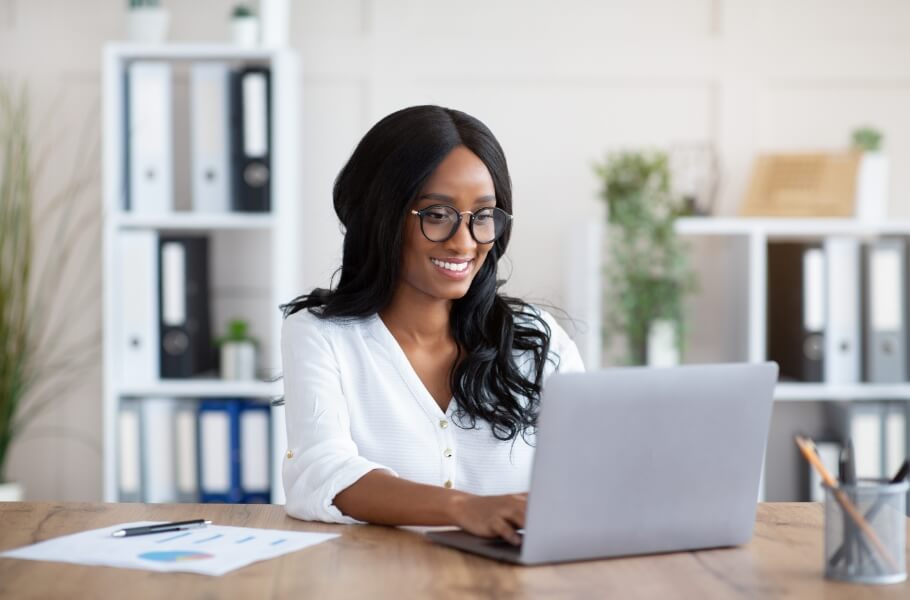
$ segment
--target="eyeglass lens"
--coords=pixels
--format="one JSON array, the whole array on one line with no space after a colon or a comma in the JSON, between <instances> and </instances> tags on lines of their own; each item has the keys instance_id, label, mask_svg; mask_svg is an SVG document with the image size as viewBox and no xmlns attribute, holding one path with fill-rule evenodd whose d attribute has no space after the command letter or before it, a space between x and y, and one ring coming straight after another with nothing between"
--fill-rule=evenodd
<instances>
[{"instance_id":1,"label":"eyeglass lens","mask_svg":"<svg viewBox=\"0 0 910 600\"><path fill-rule=\"evenodd\" d=\"M421 218L421 227L424 234L430 241L439 242L448 240L454 235L460 223L461 216L455 208L446 206L433 206L418 212ZM489 207L476 212L470 222L471 233L478 243L490 243L499 238L505 230L508 223L508 213L498 207Z\"/></svg>"}]
</instances>

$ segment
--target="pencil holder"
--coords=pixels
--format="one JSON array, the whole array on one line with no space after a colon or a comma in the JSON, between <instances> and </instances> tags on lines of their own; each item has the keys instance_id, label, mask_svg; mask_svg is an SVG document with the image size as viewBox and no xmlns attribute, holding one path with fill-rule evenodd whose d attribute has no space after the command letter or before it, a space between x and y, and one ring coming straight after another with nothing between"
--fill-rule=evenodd
<instances>
[{"instance_id":1,"label":"pencil holder","mask_svg":"<svg viewBox=\"0 0 910 600\"><path fill-rule=\"evenodd\" d=\"M884 584L901 582L907 578L906 561L906 501L908 485L906 481L894 484L878 480L861 480L855 485L845 485L835 488L825 485L825 578L859 583Z\"/></svg>"}]
</instances>

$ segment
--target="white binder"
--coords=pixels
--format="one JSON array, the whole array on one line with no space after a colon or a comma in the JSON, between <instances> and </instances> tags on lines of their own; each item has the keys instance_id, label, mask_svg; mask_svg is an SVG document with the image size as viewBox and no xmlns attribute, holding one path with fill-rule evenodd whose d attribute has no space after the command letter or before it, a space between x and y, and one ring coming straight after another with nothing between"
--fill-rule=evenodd
<instances>
[{"instance_id":1,"label":"white binder","mask_svg":"<svg viewBox=\"0 0 910 600\"><path fill-rule=\"evenodd\" d=\"M198 502L197 443L197 401L193 399L180 399L177 404L174 427L175 435L176 469L176 477L177 497L180 502Z\"/></svg>"},{"instance_id":2,"label":"white binder","mask_svg":"<svg viewBox=\"0 0 910 600\"><path fill-rule=\"evenodd\" d=\"M267 498L270 490L270 434L269 409L245 408L240 412L241 488L246 498L253 496Z\"/></svg>"},{"instance_id":3,"label":"white binder","mask_svg":"<svg viewBox=\"0 0 910 600\"><path fill-rule=\"evenodd\" d=\"M141 426L141 419L139 409L138 400L130 398L124 398L120 403L118 415L118 448L117 455L118 493L120 502L142 502Z\"/></svg>"},{"instance_id":4,"label":"white binder","mask_svg":"<svg viewBox=\"0 0 910 600\"><path fill-rule=\"evenodd\" d=\"M827 469L831 473L837 474L841 449L841 444L830 441L817 441L816 446L818 455L822 463ZM807 464L809 476L809 501L814 502L824 502L824 490L822 486L822 480L816 469Z\"/></svg>"},{"instance_id":5,"label":"white binder","mask_svg":"<svg viewBox=\"0 0 910 600\"><path fill-rule=\"evenodd\" d=\"M854 405L850 420L850 436L853 440L857 478L880 478L884 476L882 457L883 408L876 403L865 402Z\"/></svg>"},{"instance_id":6,"label":"white binder","mask_svg":"<svg viewBox=\"0 0 910 600\"><path fill-rule=\"evenodd\" d=\"M824 381L830 384L843 384L856 383L861 380L861 335L860 288L861 284L860 271L860 242L854 237L832 237L825 241L827 294L825 294L828 305L825 337L824 366Z\"/></svg>"},{"instance_id":7,"label":"white binder","mask_svg":"<svg viewBox=\"0 0 910 600\"><path fill-rule=\"evenodd\" d=\"M208 501L207 496L229 496L232 486L232 470L231 415L227 410L208 410L199 412L199 462L201 469L199 483L202 502Z\"/></svg>"},{"instance_id":8,"label":"white binder","mask_svg":"<svg viewBox=\"0 0 910 600\"><path fill-rule=\"evenodd\" d=\"M128 158L128 190L127 209L132 213L155 214L167 213L173 210L173 142L172 71L169 63L156 61L134 61L129 65L127 78Z\"/></svg>"},{"instance_id":9,"label":"white binder","mask_svg":"<svg viewBox=\"0 0 910 600\"><path fill-rule=\"evenodd\" d=\"M177 494L175 421L177 401L173 398L150 398L141 400L142 426L142 449L144 465L143 473L144 479L144 502L155 503L172 503L177 501Z\"/></svg>"},{"instance_id":10,"label":"white binder","mask_svg":"<svg viewBox=\"0 0 910 600\"><path fill-rule=\"evenodd\" d=\"M158 238L156 232L144 230L126 230L117 233L117 242L121 251L115 254L116 269L119 276L118 297L115 309L119 315L116 335L120 367L118 377L121 382L133 384L149 383L157 380L160 371L159 334L158 257Z\"/></svg>"},{"instance_id":11,"label":"white binder","mask_svg":"<svg viewBox=\"0 0 910 600\"><path fill-rule=\"evenodd\" d=\"M905 403L896 403L889 405L885 420L885 454L884 459L886 476L893 477L901 466L904 460L908 458L907 437L907 411Z\"/></svg>"},{"instance_id":12,"label":"white binder","mask_svg":"<svg viewBox=\"0 0 910 600\"><path fill-rule=\"evenodd\" d=\"M865 377L867 381L879 383L899 383L907 380L906 352L906 282L905 278L907 266L905 245L902 239L883 239L872 243L867 247L865 284L866 302L865 326L866 330Z\"/></svg>"},{"instance_id":13,"label":"white binder","mask_svg":"<svg viewBox=\"0 0 910 600\"><path fill-rule=\"evenodd\" d=\"M197 212L229 212L231 199L230 144L230 72L227 64L219 62L197 62L191 66L191 94L190 107L192 158L192 209Z\"/></svg>"}]
</instances>

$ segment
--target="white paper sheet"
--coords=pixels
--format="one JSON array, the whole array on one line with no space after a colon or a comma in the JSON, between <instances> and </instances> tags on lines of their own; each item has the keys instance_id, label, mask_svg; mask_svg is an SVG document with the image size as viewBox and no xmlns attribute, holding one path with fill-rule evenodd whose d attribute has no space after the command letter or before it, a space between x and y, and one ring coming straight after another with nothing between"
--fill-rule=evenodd
<instances>
[{"instance_id":1,"label":"white paper sheet","mask_svg":"<svg viewBox=\"0 0 910 600\"><path fill-rule=\"evenodd\" d=\"M190 530L117 538L110 536L113 532L123 528L153 524L157 522L136 522L122 524L55 538L32 545L0 553L0 557L141 569L163 572L188 572L218 576L255 562L280 556L335 538L339 535L212 525Z\"/></svg>"}]
</instances>

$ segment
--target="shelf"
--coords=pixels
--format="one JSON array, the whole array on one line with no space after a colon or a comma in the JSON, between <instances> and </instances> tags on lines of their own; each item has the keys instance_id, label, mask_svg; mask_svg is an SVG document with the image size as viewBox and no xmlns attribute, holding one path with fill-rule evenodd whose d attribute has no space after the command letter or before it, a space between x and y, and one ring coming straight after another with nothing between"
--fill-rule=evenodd
<instances>
[{"instance_id":1,"label":"shelf","mask_svg":"<svg viewBox=\"0 0 910 600\"><path fill-rule=\"evenodd\" d=\"M875 384L865 383L841 385L835 385L804 383L781 383L776 386L774 397L776 401L813 401L820 400L849 401L906 400L910 400L910 383L886 384Z\"/></svg>"},{"instance_id":2,"label":"shelf","mask_svg":"<svg viewBox=\"0 0 910 600\"><path fill-rule=\"evenodd\" d=\"M676 231L681 235L710 235L729 236L758 234L769 237L821 237L833 235L873 236L878 235L910 235L910 220L901 220L874 222L866 222L853 219L831 218L765 218L709 217L688 217L677 220Z\"/></svg>"},{"instance_id":3,"label":"shelf","mask_svg":"<svg viewBox=\"0 0 910 600\"><path fill-rule=\"evenodd\" d=\"M247 48L225 43L173 43L151 44L116 43L107 45L108 51L121 58L128 59L196 60L200 59L219 60L271 60L280 50L265 48Z\"/></svg>"},{"instance_id":4,"label":"shelf","mask_svg":"<svg viewBox=\"0 0 910 600\"><path fill-rule=\"evenodd\" d=\"M118 229L142 229L175 230L187 231L192 230L248 230L269 229L274 226L275 220L272 214L229 213L222 214L209 213L176 212L171 214L155 215L138 215L123 213L113 216L111 220Z\"/></svg>"},{"instance_id":5,"label":"shelf","mask_svg":"<svg viewBox=\"0 0 910 600\"><path fill-rule=\"evenodd\" d=\"M224 397L269 398L283 395L283 382L243 381L235 381L211 379L199 380L176 380L155 382L145 385L127 385L117 388L118 396L141 397L159 396L166 397Z\"/></svg>"}]
</instances>

